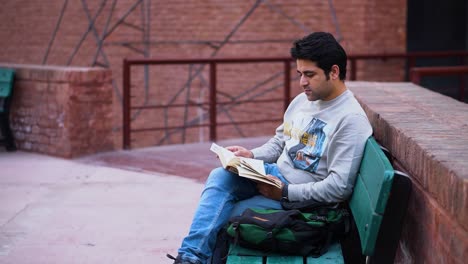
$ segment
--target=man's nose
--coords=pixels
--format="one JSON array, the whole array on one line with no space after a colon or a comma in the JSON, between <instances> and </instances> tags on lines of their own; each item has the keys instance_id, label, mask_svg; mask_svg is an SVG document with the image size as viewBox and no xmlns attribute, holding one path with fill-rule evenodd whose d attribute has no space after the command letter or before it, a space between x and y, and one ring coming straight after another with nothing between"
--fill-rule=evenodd
<instances>
[{"instance_id":1,"label":"man's nose","mask_svg":"<svg viewBox=\"0 0 468 264\"><path fill-rule=\"evenodd\" d=\"M307 78L306 78L303 76L301 76L300 79L300 86L306 86L308 85L308 81Z\"/></svg>"}]
</instances>

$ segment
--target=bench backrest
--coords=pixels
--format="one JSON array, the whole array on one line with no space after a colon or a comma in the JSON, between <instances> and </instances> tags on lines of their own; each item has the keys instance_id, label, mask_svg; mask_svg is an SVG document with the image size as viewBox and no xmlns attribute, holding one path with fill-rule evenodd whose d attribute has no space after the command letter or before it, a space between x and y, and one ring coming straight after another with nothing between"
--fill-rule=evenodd
<instances>
[{"instance_id":1,"label":"bench backrest","mask_svg":"<svg viewBox=\"0 0 468 264\"><path fill-rule=\"evenodd\" d=\"M5 99L11 95L13 87L14 74L14 70L12 69L0 68L0 113L5 111L7 109L4 109Z\"/></svg>"},{"instance_id":2,"label":"bench backrest","mask_svg":"<svg viewBox=\"0 0 468 264\"><path fill-rule=\"evenodd\" d=\"M361 242L362 252L365 255L373 255L375 246L385 210L392 186L394 171L390 162L374 138L370 137L366 143L363 157L356 181L354 191L349 203L350 208L354 218Z\"/></svg>"},{"instance_id":3,"label":"bench backrest","mask_svg":"<svg viewBox=\"0 0 468 264\"><path fill-rule=\"evenodd\" d=\"M12 69L0 68L0 97L8 97L10 94L12 89L14 76L14 70Z\"/></svg>"}]
</instances>

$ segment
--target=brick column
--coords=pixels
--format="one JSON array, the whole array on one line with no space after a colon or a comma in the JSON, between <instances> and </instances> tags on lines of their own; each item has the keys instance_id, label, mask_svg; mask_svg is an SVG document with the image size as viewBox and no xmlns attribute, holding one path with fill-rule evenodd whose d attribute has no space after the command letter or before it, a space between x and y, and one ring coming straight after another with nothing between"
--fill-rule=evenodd
<instances>
[{"instance_id":1,"label":"brick column","mask_svg":"<svg viewBox=\"0 0 468 264\"><path fill-rule=\"evenodd\" d=\"M110 70L98 68L65 67L53 66L20 65L3 65L2 67L16 68L16 76L11 113L11 124L18 149L68 158L114 149L112 137L113 99Z\"/></svg>"}]
</instances>

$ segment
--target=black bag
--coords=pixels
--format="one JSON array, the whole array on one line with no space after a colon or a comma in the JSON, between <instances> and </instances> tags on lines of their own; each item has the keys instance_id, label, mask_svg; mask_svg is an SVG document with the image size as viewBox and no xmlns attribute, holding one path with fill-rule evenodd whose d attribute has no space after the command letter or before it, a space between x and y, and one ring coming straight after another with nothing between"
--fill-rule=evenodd
<instances>
[{"instance_id":1,"label":"black bag","mask_svg":"<svg viewBox=\"0 0 468 264\"><path fill-rule=\"evenodd\" d=\"M317 257L325 253L331 243L345 235L349 228L349 212L345 209L326 206L314 206L306 212L302 212L296 209L288 210L271 210L247 209L239 216L231 218L227 229L227 233L231 238L232 242L246 248L250 248L260 250L268 253L273 252L277 252L290 255L313 256Z\"/></svg>"}]
</instances>

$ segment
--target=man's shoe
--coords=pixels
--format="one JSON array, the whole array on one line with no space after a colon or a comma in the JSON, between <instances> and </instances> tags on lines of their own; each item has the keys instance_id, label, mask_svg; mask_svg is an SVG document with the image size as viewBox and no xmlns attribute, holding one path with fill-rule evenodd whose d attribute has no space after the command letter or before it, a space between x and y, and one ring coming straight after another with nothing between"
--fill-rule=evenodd
<instances>
[{"instance_id":1,"label":"man's shoe","mask_svg":"<svg viewBox=\"0 0 468 264\"><path fill-rule=\"evenodd\" d=\"M166 254L166 256L170 259L174 260L173 264L192 264L191 262L184 260L182 260L180 255L179 255L176 257L173 256L169 254Z\"/></svg>"}]
</instances>

